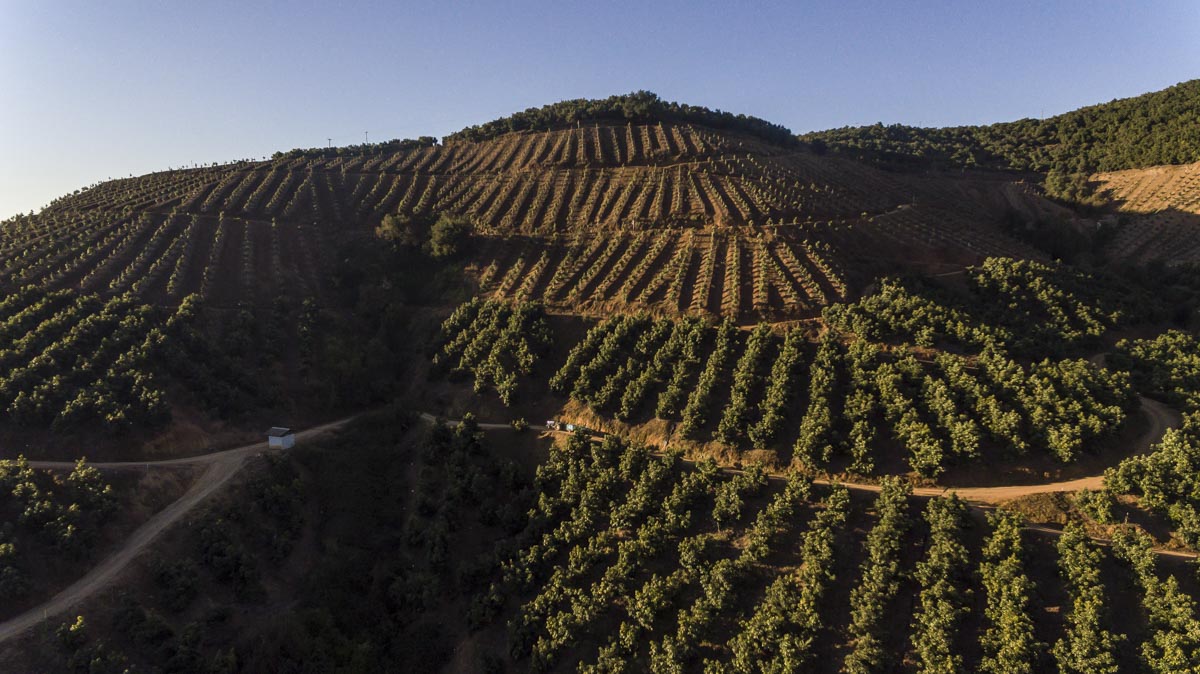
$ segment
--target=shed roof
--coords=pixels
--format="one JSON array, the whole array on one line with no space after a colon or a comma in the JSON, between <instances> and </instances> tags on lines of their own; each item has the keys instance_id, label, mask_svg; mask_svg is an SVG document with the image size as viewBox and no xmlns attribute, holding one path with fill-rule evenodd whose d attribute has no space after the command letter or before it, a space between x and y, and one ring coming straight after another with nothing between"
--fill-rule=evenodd
<instances>
[{"instance_id":1,"label":"shed roof","mask_svg":"<svg viewBox=\"0 0 1200 674\"><path fill-rule=\"evenodd\" d=\"M293 432L290 428L282 427L272 427L268 432L268 437L282 437L293 434Z\"/></svg>"}]
</instances>

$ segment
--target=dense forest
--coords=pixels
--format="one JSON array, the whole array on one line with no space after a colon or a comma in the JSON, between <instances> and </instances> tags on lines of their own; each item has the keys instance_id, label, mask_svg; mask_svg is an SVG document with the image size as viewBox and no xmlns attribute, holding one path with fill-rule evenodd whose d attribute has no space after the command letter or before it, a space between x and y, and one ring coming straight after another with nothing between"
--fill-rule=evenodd
<instances>
[{"instance_id":1,"label":"dense forest","mask_svg":"<svg viewBox=\"0 0 1200 674\"><path fill-rule=\"evenodd\" d=\"M642 91L600 99L575 99L527 110L445 136L444 142L491 139L513 131L542 131L585 122L682 122L747 133L780 145L791 146L802 143L817 153L828 152L888 163L947 168L974 167L1019 171L1078 173L1188 163L1200 160L1200 135L1196 113L1200 99L1200 79L1151 93L1090 106L1040 120L1028 119L978 126L923 128L897 124L839 128L793 136L785 127L753 117L662 100L652 92Z\"/></svg>"},{"instance_id":2,"label":"dense forest","mask_svg":"<svg viewBox=\"0 0 1200 674\"><path fill-rule=\"evenodd\" d=\"M1064 193L1075 176L1107 171L1200 161L1200 80L1193 80L1156 92L1087 107L1044 119L1029 119L978 126L923 128L898 124L840 128L800 135L800 139L817 151L898 166L945 169L958 168L982 168L1050 174L1046 183L1050 193Z\"/></svg>"},{"instance_id":3,"label":"dense forest","mask_svg":"<svg viewBox=\"0 0 1200 674\"><path fill-rule=\"evenodd\" d=\"M527 110L483 124L470 127L444 137L443 142L488 140L514 131L543 131L586 122L615 122L626 123L663 122L694 123L717 129L746 133L782 146L794 146L798 144L791 131L784 127L755 117L662 100L654 93L643 90L623 95L616 95L603 99L574 99Z\"/></svg>"}]
</instances>

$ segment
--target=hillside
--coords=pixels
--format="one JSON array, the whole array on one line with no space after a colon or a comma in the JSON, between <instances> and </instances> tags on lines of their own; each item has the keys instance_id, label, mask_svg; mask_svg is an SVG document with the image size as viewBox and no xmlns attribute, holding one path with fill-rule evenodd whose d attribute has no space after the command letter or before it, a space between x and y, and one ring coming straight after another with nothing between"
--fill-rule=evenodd
<instances>
[{"instance_id":1,"label":"hillside","mask_svg":"<svg viewBox=\"0 0 1200 674\"><path fill-rule=\"evenodd\" d=\"M799 661L810 672L944 666L972 672L994 657L1045 672L1098 661L1113 671L1138 671L1146 661L1170 668L1171 656L1157 645L1195 630L1194 581L1185 555L1155 557L1144 534L1108 523L1138 512L1085 493L1027 507L1071 519L1064 535L1047 526L1031 532L1011 510L989 516L952 497L919 498L901 481L889 480L872 490L819 484L797 474L774 476L755 466L727 472L710 463L690 464L611 438L596 444L579 435L533 450L512 431L479 432L471 421L457 430L416 428L411 416L391 413L366 417L340 437L305 447L287 460L256 459L251 474L137 560L134 574L64 618L0 652L0 663L11 670L119 672L126 668L191 668L198 671L259 671L270 668L375 671L721 671L750 672ZM1116 545L1099 545L1088 536L1112 531Z\"/></svg>"},{"instance_id":2,"label":"hillside","mask_svg":"<svg viewBox=\"0 0 1200 674\"><path fill-rule=\"evenodd\" d=\"M894 293L896 277L926 276L937 285L995 282L976 271L1000 259L1041 263L1053 257L1082 262L1097 272L1096 289L1071 281L1071 302L1091 303L1109 262L1191 262L1200 252L1191 242L1195 207L1191 167L1139 169L1096 175L1107 211L1081 213L1044 198L1036 185L987 171L898 173L807 148L765 120L672 103L643 92L596 101L569 101L526 111L445 137L282 153L270 160L170 171L103 183L58 199L41 213L0 223L0 328L14 343L0 358L14 367L0 379L0 433L38 446L40 428L71 435L95 423L107 431L102 446L126 434L171 435L175 451L188 451L214 431L231 431L251 416L289 420L333 416L411 389L436 324L454 305L473 296L541 304L552 316L589 318L635 313L742 325L804 320L814 334L833 320L848 333L864 335L865 323L844 307L900 322L900 312L933 307L981 327L998 318L971 314L990 300L1027 302L988 291L951 299ZM1085 332L1095 345L1105 332L1166 314L1187 315L1191 298L1164 308L1157 299L1189 297L1195 284L1178 276L1137 280L1143 297L1132 320L1102 321ZM993 341L1023 358L1051 348L1080 356L1075 340L1008 343L1014 336L1075 334L1052 313L1045 324L1007 321ZM1071 123L1172 109L1187 87L1079 112ZM466 236L449 258L428 253L435 221L460 218Z\"/></svg>"},{"instance_id":3,"label":"hillside","mask_svg":"<svg viewBox=\"0 0 1200 674\"><path fill-rule=\"evenodd\" d=\"M1178 166L1160 166L1094 174L1091 179L1097 194L1118 219L1124 221L1110 247L1113 257L1139 265L1158 261L1171 265L1200 263L1200 164L1192 163Z\"/></svg>"},{"instance_id":4,"label":"hillside","mask_svg":"<svg viewBox=\"0 0 1200 674\"><path fill-rule=\"evenodd\" d=\"M1128 172L1097 175L1095 182L1119 218L1095 221L1045 199L1035 185L988 172L896 173L804 147L776 125L758 119L664 101L642 92L598 101L570 101L527 111L448 136L349 148L291 151L267 160L171 171L102 183L59 199L42 212L0 223L0 285L12 294L0 307L0 320L15 344L12 359L48 356L0 391L12 427L78 429L93 421L120 432L158 426L182 407L187 418L232 420L252 408L285 420L305 416L310 409L343 410L391 391L395 371L375 369L348 344L353 332L370 331L372 353L401 364L406 337L383 327L400 316L386 304L438 307L471 294L543 303L555 314L599 316L628 311L731 320L741 325L818 317L825 306L855 300L887 274L953 274L993 256L1042 261L1052 256L1137 262L1193 260L1188 169L1143 169L1181 177L1166 199ZM428 238L435 219L460 215L470 224L470 240L451 268L401 244L402 273L376 239L388 227L416 243ZM376 376L372 386L330 390L322 381L330 369ZM108 339L96 360L70 363L66 356ZM1076 119L1117 115L1102 105ZM141 355L118 357L125 345L142 343ZM82 321L100 305L108 322ZM186 330L194 337L162 340L159 335ZM298 327L272 336L271 322ZM1133 99L1141 111L1160 99ZM1164 110L1183 94L1169 89Z\"/></svg>"},{"instance_id":5,"label":"hillside","mask_svg":"<svg viewBox=\"0 0 1200 674\"><path fill-rule=\"evenodd\" d=\"M899 177L851 162L765 142L751 135L688 124L659 123L592 124L557 130L515 132L480 141L449 139L446 144L390 144L351 153L292 152L271 161L169 172L107 183L64 198L33 218L22 217L6 222L0 252L9 251L2 281L7 286L71 287L110 293L131 289L146 301L171 303L192 292L217 305L267 301L279 296L321 298L331 267L330 253L349 238L366 236L390 213L411 218L423 228L440 212L470 217L478 239L473 259L484 290L536 298L569 308L626 306L739 317L813 315L822 305L854 294L877 270L977 262L986 255L1040 256L1037 251L998 230L1008 208L1001 184L989 179ZM600 266L600 273L579 285L579 265Z\"/></svg>"},{"instance_id":6,"label":"hillside","mask_svg":"<svg viewBox=\"0 0 1200 674\"><path fill-rule=\"evenodd\" d=\"M876 126L804 136L825 143L826 156L796 144L782 127L749 117L666 102L646 92L596 101L570 101L531 110L447 136L331 150L292 151L270 160L165 172L100 184L57 200L37 217L19 216L0 225L0 285L92 290L108 295L129 290L152 304L174 303L193 292L218 305L269 301L280 295L320 298L332 267L330 253L352 235L370 233L388 214L406 215L425 227L441 212L468 216L481 240L473 257L484 289L605 310L624 305L737 317L807 315L830 301L853 295L877 273L905 268L945 271L990 256L1041 257L1002 226L1015 217L1036 221L1052 210L1028 185L986 173L908 174L880 171L841 157L863 158L863 151L928 160L972 154L975 166L1044 172L1060 170L1051 153L1072 158L1071 173L1107 170L1092 180L1120 211L1148 208L1128 201L1114 170L1200 160L1189 132L1196 82L1163 91L1083 109L1046 120L941 130L891 129L881 138ZM603 268L592 287L569 287L577 265L590 262ZM1187 210L1187 186L1153 210ZM616 232L621 239L594 251L595 232ZM677 271L678 281L646 276L649 269ZM1140 240L1142 230L1133 226L1121 236ZM1117 245L1114 256L1126 259L1126 245Z\"/></svg>"},{"instance_id":7,"label":"hillside","mask_svg":"<svg viewBox=\"0 0 1200 674\"><path fill-rule=\"evenodd\" d=\"M33 458L0 464L0 601L12 606L0 624L0 668L9 672L240 671L1171 672L1200 663L1200 615L1191 563L1200 552L1200 280L1194 272L1199 163L1090 173L1092 205L1047 198L1047 158L1070 153L1069 171L1161 158L1125 137L1134 119L1187 123L1181 88L1055 117L1054 127L917 131L899 147L882 141L860 154L856 132L801 138L766 120L663 101L648 92L534 108L444 137L278 153L271 159L175 170L98 184L0 224L0 445ZM263 451L261 431L276 424L301 428L295 450ZM115 517L115 509L178 497L155 514ZM151 488L160 472L174 476L148 501L129 492ZM992 153L968 169L960 151ZM44 572L37 555L67 556ZM96 464L60 464L85 452Z\"/></svg>"}]
</instances>

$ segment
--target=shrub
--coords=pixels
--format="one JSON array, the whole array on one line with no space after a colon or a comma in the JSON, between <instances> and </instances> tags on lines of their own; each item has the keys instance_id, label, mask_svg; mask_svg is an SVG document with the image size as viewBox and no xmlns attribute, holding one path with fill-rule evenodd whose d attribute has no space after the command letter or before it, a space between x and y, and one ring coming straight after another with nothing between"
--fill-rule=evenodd
<instances>
[{"instance_id":1,"label":"shrub","mask_svg":"<svg viewBox=\"0 0 1200 674\"><path fill-rule=\"evenodd\" d=\"M464 250L469 239L472 228L470 220L464 216L442 214L431 228L429 243L429 252L431 256L438 259L451 258L456 256Z\"/></svg>"}]
</instances>

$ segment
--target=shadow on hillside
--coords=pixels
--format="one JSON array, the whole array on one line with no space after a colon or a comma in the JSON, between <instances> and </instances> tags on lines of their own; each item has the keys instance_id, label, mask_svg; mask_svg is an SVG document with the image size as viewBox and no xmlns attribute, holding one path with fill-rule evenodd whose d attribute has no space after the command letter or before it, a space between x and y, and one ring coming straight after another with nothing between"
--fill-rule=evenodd
<instances>
[{"instance_id":1,"label":"shadow on hillside","mask_svg":"<svg viewBox=\"0 0 1200 674\"><path fill-rule=\"evenodd\" d=\"M1143 265L1158 261L1167 264L1200 262L1200 215L1173 207L1151 212L1124 210L1122 201L1112 201L1105 204L1105 213L1099 216L1096 222L1097 236L1102 244L1100 249L1110 261Z\"/></svg>"}]
</instances>

